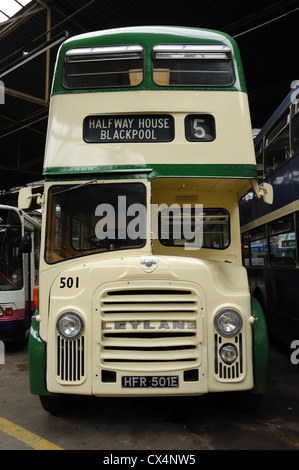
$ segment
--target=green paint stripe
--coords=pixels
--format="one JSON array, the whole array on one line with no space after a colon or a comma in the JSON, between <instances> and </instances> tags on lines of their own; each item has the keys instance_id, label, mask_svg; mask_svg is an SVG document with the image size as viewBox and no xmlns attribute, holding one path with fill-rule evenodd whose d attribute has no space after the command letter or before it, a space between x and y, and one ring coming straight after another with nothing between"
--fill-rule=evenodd
<instances>
[{"instance_id":1,"label":"green paint stripe","mask_svg":"<svg viewBox=\"0 0 299 470\"><path fill-rule=\"evenodd\" d=\"M193 164L181 165L162 165L140 165L136 166L132 165L96 166L74 167L49 167L44 169L44 174L48 182L52 178L58 178L64 176L75 176L98 175L102 178L109 178L113 177L124 178L139 178L143 177L152 180L159 177L192 177L215 178L257 178L256 166L248 164L209 164L201 164L197 165Z\"/></svg>"}]
</instances>

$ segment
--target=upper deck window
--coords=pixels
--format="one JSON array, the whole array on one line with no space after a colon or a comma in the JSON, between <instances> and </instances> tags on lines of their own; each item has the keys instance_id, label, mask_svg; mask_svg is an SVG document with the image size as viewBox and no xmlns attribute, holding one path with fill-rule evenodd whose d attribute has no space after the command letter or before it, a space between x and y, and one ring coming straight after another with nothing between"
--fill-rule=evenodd
<instances>
[{"instance_id":1,"label":"upper deck window","mask_svg":"<svg viewBox=\"0 0 299 470\"><path fill-rule=\"evenodd\" d=\"M231 55L231 49L227 46L219 44L204 44L200 45L176 44L170 45L159 45L154 47L152 52L153 70L153 80L157 85L164 86L182 86L227 87L232 85L235 80L232 60Z\"/></svg>"},{"instance_id":2,"label":"upper deck window","mask_svg":"<svg viewBox=\"0 0 299 470\"><path fill-rule=\"evenodd\" d=\"M68 89L83 89L121 87L131 87L139 85L143 81L144 59L143 47L136 45L125 45L123 46L86 47L70 49L66 52L65 59L62 82L63 86Z\"/></svg>"}]
</instances>

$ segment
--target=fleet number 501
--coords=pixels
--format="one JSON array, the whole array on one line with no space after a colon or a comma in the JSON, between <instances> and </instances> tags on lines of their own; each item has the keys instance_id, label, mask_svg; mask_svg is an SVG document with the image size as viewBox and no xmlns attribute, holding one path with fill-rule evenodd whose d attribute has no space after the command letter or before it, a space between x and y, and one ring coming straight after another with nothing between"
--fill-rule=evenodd
<instances>
[{"instance_id":1,"label":"fleet number 501","mask_svg":"<svg viewBox=\"0 0 299 470\"><path fill-rule=\"evenodd\" d=\"M79 286L79 277L74 277L76 278L70 277L61 277L60 280L60 288L74 288L72 287L78 288Z\"/></svg>"}]
</instances>

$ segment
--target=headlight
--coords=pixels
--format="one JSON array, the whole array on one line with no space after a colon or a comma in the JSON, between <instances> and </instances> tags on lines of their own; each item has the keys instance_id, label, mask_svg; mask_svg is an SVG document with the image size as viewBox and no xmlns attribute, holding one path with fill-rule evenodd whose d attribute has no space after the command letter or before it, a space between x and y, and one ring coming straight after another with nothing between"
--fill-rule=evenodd
<instances>
[{"instance_id":1,"label":"headlight","mask_svg":"<svg viewBox=\"0 0 299 470\"><path fill-rule=\"evenodd\" d=\"M241 329L242 325L242 321L241 317L238 312L232 309L227 308L219 311L216 316L214 322L216 330L222 335L228 337L234 336L234 335L238 334Z\"/></svg>"},{"instance_id":2,"label":"headlight","mask_svg":"<svg viewBox=\"0 0 299 470\"><path fill-rule=\"evenodd\" d=\"M222 361L229 365L230 365L236 360L238 356L238 352L236 347L234 345L230 344L226 344L222 346L219 352Z\"/></svg>"},{"instance_id":3,"label":"headlight","mask_svg":"<svg viewBox=\"0 0 299 470\"><path fill-rule=\"evenodd\" d=\"M79 315L75 313L71 312L67 312L62 314L59 318L57 322L57 329L60 335L67 339L74 339L78 337L81 333L83 329L83 322Z\"/></svg>"}]
</instances>

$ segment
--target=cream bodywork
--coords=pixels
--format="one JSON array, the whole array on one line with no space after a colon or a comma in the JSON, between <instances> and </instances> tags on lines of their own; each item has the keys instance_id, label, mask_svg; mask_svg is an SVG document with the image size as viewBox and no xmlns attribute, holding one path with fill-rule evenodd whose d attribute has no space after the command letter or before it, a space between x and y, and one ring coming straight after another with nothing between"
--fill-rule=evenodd
<instances>
[{"instance_id":1,"label":"cream bodywork","mask_svg":"<svg viewBox=\"0 0 299 470\"><path fill-rule=\"evenodd\" d=\"M50 392L105 396L175 394L202 394L213 391L246 390L253 388L252 354L251 304L246 271L241 265L237 198L235 190L218 192L219 186L211 184L211 190L200 193L200 202L205 206L215 207L216 201L221 201L221 206L230 211L232 227L232 239L228 249L220 251L203 249L191 251L180 248L163 247L158 240L148 240L144 248L103 253L67 260L50 265L45 262L42 252L40 271L40 301L39 332L41 337L47 344L47 388ZM166 362L138 362L143 356L142 351L125 352L127 358L137 358L136 362L115 362L111 365L105 361L114 357L114 352L104 350L107 340L105 333L120 333L119 325L115 322L121 322L122 332L131 332L139 320L138 331L147 332L150 327L154 331L178 331L173 325L173 321L184 321L184 333L187 329L187 321L196 323L196 328L187 331L196 333L187 343L193 346L192 362L184 361L179 350L166 352ZM101 302L107 292L115 290L141 290L142 294L149 289L169 291L171 297L171 290L190 290L196 301L196 312L180 314L167 312L155 316L155 312L123 313L111 316L101 310ZM243 369L237 377L226 378L216 373L215 367L215 339L214 316L224 307L233 307L241 314L243 322L241 333ZM84 372L78 380L61 380L57 373L58 354L57 349L57 331L56 326L59 315L67 311L75 311L82 317L84 324ZM137 389L121 387L121 376L179 375L180 388ZM160 202L168 194L181 194L181 186L175 180L163 189L163 184L157 180L151 183L139 180L148 186L148 202ZM116 370L117 378L115 383L101 382L101 370ZM199 369L199 380L186 382L182 379L185 370ZM78 278L78 287L61 287L61 278ZM196 179L186 182L185 189L189 188L192 193L196 188ZM155 338L156 346L166 347L168 340ZM148 268L142 263L149 258L156 263ZM235 338L228 338L222 342L235 344ZM46 222L44 217L43 224L43 240L46 232ZM163 352L150 356L158 358ZM51 183L45 185L46 194ZM148 225L150 228L150 216L148 212Z\"/></svg>"},{"instance_id":2,"label":"cream bodywork","mask_svg":"<svg viewBox=\"0 0 299 470\"><path fill-rule=\"evenodd\" d=\"M152 272L145 273L140 262L145 258L127 253L124 258L92 261L84 261L59 272L51 284L48 323L45 314L39 327L48 331L48 335L44 338L47 342L47 387L50 392L104 395L136 395L164 393L179 394L201 394L210 391L239 390L252 388L251 326L249 322L250 312L250 300L245 269L231 264L191 258L155 257L158 267ZM152 313L133 315L129 313L126 321L124 314L110 316L101 313L100 298L108 290L129 288L136 290L150 289L192 289L198 299L197 314L190 316L186 313L183 319L196 322L196 337L192 340L196 349L194 353L196 360L191 365L187 362L139 362L142 357L142 352L133 352L136 362L116 362L111 365L104 362L106 352L101 348L105 342L104 333L120 332L115 325L116 321L122 321L122 332L133 331L129 321L142 320L140 331L146 332L143 321L150 320L149 326L156 331L163 320L167 323L172 330L172 320L179 320L174 311L171 321L169 313L164 316L160 314L158 321ZM214 316L220 309L228 306L233 307L241 314L243 321L242 331L244 348L244 371L237 380L221 380L215 373L215 330L213 324ZM57 374L57 342L56 325L59 315L66 311L73 311L79 313L84 322L85 361L84 374L79 381L61 381ZM180 375L180 385L179 389L122 389L120 381L122 375ZM61 277L79 277L79 288L62 290L60 286ZM117 371L117 383L101 383L101 369ZM199 368L199 382L183 382L183 370ZM169 361L177 357L177 352L168 352ZM226 339L226 343L233 343L233 339Z\"/></svg>"},{"instance_id":3,"label":"cream bodywork","mask_svg":"<svg viewBox=\"0 0 299 470\"><path fill-rule=\"evenodd\" d=\"M54 95L51 99L49 119L49 129L45 155L44 168L65 168L69 167L81 169L103 165L128 165L159 164L167 162L173 164L256 164L255 160L252 137L247 94L242 92L220 91L185 91L174 93L166 90L158 91L141 91L94 93L85 93L61 95ZM83 119L89 115L144 113L144 109L149 113L161 113L172 114L175 119L175 137L172 142L162 143L143 143L86 144L82 137ZM216 139L211 142L190 143L186 140L184 130L184 121L186 114L206 113L214 115L216 125ZM165 151L171 158L165 160Z\"/></svg>"},{"instance_id":4,"label":"cream bodywork","mask_svg":"<svg viewBox=\"0 0 299 470\"><path fill-rule=\"evenodd\" d=\"M47 390L57 393L92 394L102 396L173 394L201 394L213 391L246 390L253 388L252 352L251 305L246 271L241 264L238 200L249 182L241 179L197 179L191 178L166 178L149 182L141 180L148 188L148 205L192 200L198 196L197 202L205 207L223 207L231 213L231 241L227 250L186 250L176 247L163 247L158 240L151 240L149 232L147 244L141 249L106 252L63 261L50 265L46 263L42 251L40 269L40 301L39 328L40 338L47 343ZM72 171L84 173L85 169L99 171L99 166L127 165L192 164L255 165L247 96L244 92L220 91L181 91L175 94L169 90L131 91L122 92L86 93L56 95L51 98L49 126L44 165L46 174L59 168L63 174ZM86 144L82 137L83 119L89 115L144 113L144 109L148 113L170 113L175 119L175 139L168 143L138 143ZM190 322L196 324L195 335L187 340L192 348L192 361L184 359L179 350L163 352L167 361L138 362L143 356L142 350L133 352L125 348L126 358L138 359L128 362L105 362L116 357L112 347L109 352L103 348L106 344L115 345L103 335L108 331L116 332L115 322L120 321L124 331L132 330L132 322L140 321L145 330L149 325L158 331L162 322L167 322L168 331L175 330L172 320ZM171 294L171 289L191 291L196 303L196 312L177 315L148 313L113 314L111 318L101 308L103 298L113 289L141 291L145 295L146 290L164 290ZM60 314L70 310L79 313L84 320L84 371L76 381L62 379L57 374L57 320ZM235 376L220 376L215 369L215 352L220 343L215 345L214 317L223 307L233 307L241 314L243 322L241 333L242 339L242 370ZM193 113L208 113L214 116L216 124L216 139L211 142L192 143L186 141L184 130L185 115ZM125 389L121 385L121 376L163 375L179 375L180 388ZM101 370L116 370L116 383L101 382ZM184 370L199 369L198 381L183 381ZM78 278L79 287L61 288L61 278ZM156 264L146 270L142 263L147 257L154 258ZM172 346L171 340L155 339L155 346ZM52 183L45 183L45 207L47 207L47 190ZM44 217L42 241L46 239L46 221ZM235 337L224 340L235 345ZM86 181L94 179L91 173L86 176ZM158 358L159 354L151 354L152 359ZM98 181L105 184L111 181Z\"/></svg>"}]
</instances>

